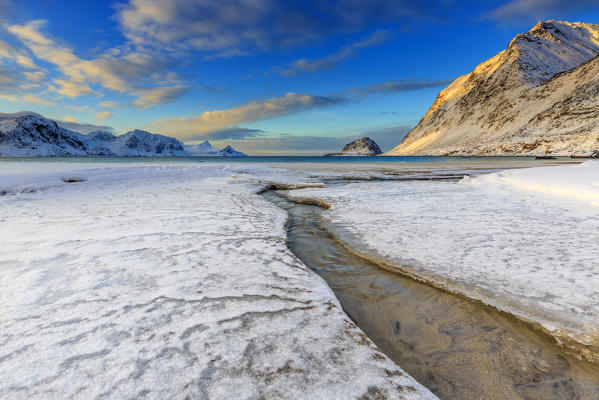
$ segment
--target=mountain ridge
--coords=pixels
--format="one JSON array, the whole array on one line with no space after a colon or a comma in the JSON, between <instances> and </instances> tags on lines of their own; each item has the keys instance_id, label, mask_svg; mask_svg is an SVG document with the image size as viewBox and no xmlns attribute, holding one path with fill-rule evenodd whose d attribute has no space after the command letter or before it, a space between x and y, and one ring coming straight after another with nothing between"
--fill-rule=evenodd
<instances>
[{"instance_id":1,"label":"mountain ridge","mask_svg":"<svg viewBox=\"0 0 599 400\"><path fill-rule=\"evenodd\" d=\"M175 138L136 129L117 136L107 131L94 131L87 134L76 132L60 126L56 121L51 120L33 112L21 112L12 114L0 113L0 156L7 157L19 157L60 156L81 157L90 156L99 157L103 156L122 157L164 156L171 157L196 156L246 156L229 146L222 149L217 149L213 147L206 141L200 145L186 145Z\"/></svg>"},{"instance_id":2,"label":"mountain ridge","mask_svg":"<svg viewBox=\"0 0 599 400\"><path fill-rule=\"evenodd\" d=\"M599 63L599 24L573 23L551 20L538 23L528 32L517 35L510 42L507 48L479 65L469 74L460 76L438 95L433 104L415 128L409 132L401 143L384 155L583 155L590 154L599 148L599 127L585 119L576 120L561 114L554 114L550 124L545 114L545 124L535 126L535 118L553 107L571 98L576 91L599 82L599 78L591 71L584 72L585 65ZM599 111L599 102L594 101L591 109ZM557 93L542 89L547 88L561 88ZM582 104L585 100L579 97L575 100ZM586 127L587 131L581 131L578 127Z\"/></svg>"}]
</instances>

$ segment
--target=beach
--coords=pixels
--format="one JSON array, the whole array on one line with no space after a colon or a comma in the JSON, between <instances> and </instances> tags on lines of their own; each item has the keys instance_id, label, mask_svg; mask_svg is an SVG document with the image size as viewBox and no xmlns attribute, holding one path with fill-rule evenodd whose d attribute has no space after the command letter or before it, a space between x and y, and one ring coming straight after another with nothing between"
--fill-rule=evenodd
<instances>
[{"instance_id":1,"label":"beach","mask_svg":"<svg viewBox=\"0 0 599 400\"><path fill-rule=\"evenodd\" d=\"M259 194L276 188L284 197L330 206L320 214L334 238L352 250L397 268L397 273L463 296L543 328L549 338L567 331L572 342L548 343L593 366L596 350L588 341L594 340L597 277L594 265L596 198L580 198L575 189L557 189L575 173L587 194L594 183L596 164L530 167L528 162L391 165L355 165L227 163L160 163L34 162L4 162L0 177L0 237L0 298L2 302L0 367L6 372L0 386L4 398L86 397L313 398L435 398L435 387L416 380L362 328L323 279L291 251L286 230L290 215ZM544 192L525 182L545 178ZM567 253L553 243L566 240ZM467 225L469 237L456 236ZM510 230L493 230L495 221ZM372 298L363 307L378 307ZM485 230L485 237L471 234Z\"/></svg>"}]
</instances>

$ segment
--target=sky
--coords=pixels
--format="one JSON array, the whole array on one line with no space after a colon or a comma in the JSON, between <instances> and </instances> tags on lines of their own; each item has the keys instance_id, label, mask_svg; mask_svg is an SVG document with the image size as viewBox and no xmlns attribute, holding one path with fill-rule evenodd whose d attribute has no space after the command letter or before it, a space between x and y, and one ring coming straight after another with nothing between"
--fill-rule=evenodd
<instances>
[{"instance_id":1,"label":"sky","mask_svg":"<svg viewBox=\"0 0 599 400\"><path fill-rule=\"evenodd\" d=\"M250 155L309 155L337 151L347 142L363 136L370 136L386 151L398 144L406 133L417 124L442 89L458 76L471 72L476 65L502 51L516 34L530 30L537 21L550 19L599 23L599 0L330 0L326 1L226 0L127 0L120 1L0 0L0 112L34 111L83 133L99 129L121 134L136 128L171 136L191 144L207 140L220 148L228 144Z\"/></svg>"}]
</instances>

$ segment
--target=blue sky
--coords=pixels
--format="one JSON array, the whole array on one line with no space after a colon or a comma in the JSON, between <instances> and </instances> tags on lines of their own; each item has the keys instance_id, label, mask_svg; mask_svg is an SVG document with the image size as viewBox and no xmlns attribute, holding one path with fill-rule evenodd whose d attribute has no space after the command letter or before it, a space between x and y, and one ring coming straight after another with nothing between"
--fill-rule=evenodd
<instances>
[{"instance_id":1,"label":"blue sky","mask_svg":"<svg viewBox=\"0 0 599 400\"><path fill-rule=\"evenodd\" d=\"M118 1L0 0L0 112L32 111L69 123L72 128L84 132L101 128L120 133L137 128L176 137L190 144L207 139L217 146L229 144L249 154L318 154L339 149L345 142L368 134L386 150L399 143L406 132L417 123L438 94L449 82L505 48L514 35L528 30L539 20L555 19L599 23L599 2L584 0L522 0L502 1L480 0L332 0L328 1L222 0L128 0Z\"/></svg>"}]
</instances>

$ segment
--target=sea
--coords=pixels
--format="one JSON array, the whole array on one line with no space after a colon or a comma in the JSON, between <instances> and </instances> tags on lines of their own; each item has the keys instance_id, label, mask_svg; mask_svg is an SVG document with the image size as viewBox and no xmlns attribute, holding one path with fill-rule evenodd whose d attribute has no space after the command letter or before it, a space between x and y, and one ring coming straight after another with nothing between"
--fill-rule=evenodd
<instances>
[{"instance_id":1,"label":"sea","mask_svg":"<svg viewBox=\"0 0 599 400\"><path fill-rule=\"evenodd\" d=\"M500 162L532 162L543 164L558 162L581 161L567 157L558 157L554 160L540 159L518 156L511 157L475 156L461 156L457 157L447 156L330 156L264 156L230 157L209 156L207 157L0 157L0 162L20 162L27 161L44 162L95 163L172 163L191 162L224 163L262 163L266 164L279 163L370 163L383 164L412 163L445 163L478 162L482 164Z\"/></svg>"}]
</instances>

